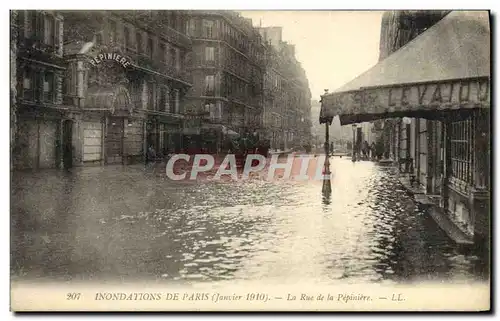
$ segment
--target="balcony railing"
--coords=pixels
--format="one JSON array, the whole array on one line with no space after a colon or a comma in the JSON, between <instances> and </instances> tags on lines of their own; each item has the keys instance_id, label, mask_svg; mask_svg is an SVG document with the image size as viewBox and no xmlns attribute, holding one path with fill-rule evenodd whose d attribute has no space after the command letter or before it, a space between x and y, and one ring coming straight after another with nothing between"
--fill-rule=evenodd
<instances>
[{"instance_id":1,"label":"balcony railing","mask_svg":"<svg viewBox=\"0 0 500 321\"><path fill-rule=\"evenodd\" d=\"M46 57L51 57L55 59L54 63L62 63L63 61L62 59L58 59L59 46L54 44L55 45L50 45L45 43L41 38L37 36L32 36L34 37L24 38L21 42L20 40L20 45L18 51L19 54L25 54L30 56L29 58L36 60L37 58Z\"/></svg>"},{"instance_id":2,"label":"balcony railing","mask_svg":"<svg viewBox=\"0 0 500 321\"><path fill-rule=\"evenodd\" d=\"M173 79L182 81L189 84L192 84L192 77L190 73L185 70L181 68L177 68L163 61L156 60L145 54L137 54L131 50L127 52L130 58L141 68L157 72Z\"/></svg>"},{"instance_id":3,"label":"balcony railing","mask_svg":"<svg viewBox=\"0 0 500 321\"><path fill-rule=\"evenodd\" d=\"M117 13L127 20L128 20L136 24L138 23L149 30L154 33L159 33L163 37L169 42L173 44L186 49L190 49L192 46L192 42L190 38L184 33L174 29L167 25L165 19L158 16L152 15L148 12L140 10L136 10L132 11L125 11Z\"/></svg>"}]
</instances>

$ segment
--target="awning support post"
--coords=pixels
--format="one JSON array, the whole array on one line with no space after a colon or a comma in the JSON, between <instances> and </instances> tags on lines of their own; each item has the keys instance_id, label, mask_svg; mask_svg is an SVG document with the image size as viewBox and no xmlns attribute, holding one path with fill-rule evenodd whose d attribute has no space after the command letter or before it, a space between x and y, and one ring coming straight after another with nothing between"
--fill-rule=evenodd
<instances>
[{"instance_id":1,"label":"awning support post","mask_svg":"<svg viewBox=\"0 0 500 321\"><path fill-rule=\"evenodd\" d=\"M325 162L324 166L325 166L324 174L326 175L330 175L330 167L329 160L330 154L329 145L330 147L329 138L329 124L328 120L325 124L325 147L324 145L325 151Z\"/></svg>"}]
</instances>

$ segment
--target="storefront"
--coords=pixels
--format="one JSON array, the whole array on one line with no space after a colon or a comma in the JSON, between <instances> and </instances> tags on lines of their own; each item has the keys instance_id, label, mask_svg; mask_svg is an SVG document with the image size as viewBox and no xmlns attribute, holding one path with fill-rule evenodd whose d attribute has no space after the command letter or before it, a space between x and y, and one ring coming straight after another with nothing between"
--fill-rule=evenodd
<instances>
[{"instance_id":1,"label":"storefront","mask_svg":"<svg viewBox=\"0 0 500 321\"><path fill-rule=\"evenodd\" d=\"M319 123L331 123L334 116L339 116L342 125L393 118L393 155L398 163L412 166L402 166L417 186L411 191L418 191L444 210L448 219L452 222L467 236L484 238L489 236L489 200L490 106L490 32L488 11L457 11L448 14L436 24L357 78L331 93L323 96Z\"/></svg>"}]
</instances>

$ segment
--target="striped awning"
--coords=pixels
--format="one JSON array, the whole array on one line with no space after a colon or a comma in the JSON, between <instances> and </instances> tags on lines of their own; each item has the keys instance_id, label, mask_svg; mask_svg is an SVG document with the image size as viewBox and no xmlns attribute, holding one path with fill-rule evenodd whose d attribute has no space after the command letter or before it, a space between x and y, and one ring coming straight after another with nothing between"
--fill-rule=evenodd
<instances>
[{"instance_id":1,"label":"striped awning","mask_svg":"<svg viewBox=\"0 0 500 321\"><path fill-rule=\"evenodd\" d=\"M408 117L433 118L438 112L468 108L490 108L490 36L489 15L488 11L453 11L429 29L361 75L332 93L323 95L321 101L320 123L331 123L334 116L339 116L342 125L387 118Z\"/></svg>"}]
</instances>

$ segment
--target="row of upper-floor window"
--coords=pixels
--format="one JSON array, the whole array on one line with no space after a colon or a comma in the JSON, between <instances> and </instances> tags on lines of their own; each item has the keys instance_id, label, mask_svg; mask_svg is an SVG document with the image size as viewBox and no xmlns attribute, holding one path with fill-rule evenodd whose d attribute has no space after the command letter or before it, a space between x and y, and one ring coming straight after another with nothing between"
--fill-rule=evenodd
<instances>
[{"instance_id":1,"label":"row of upper-floor window","mask_svg":"<svg viewBox=\"0 0 500 321\"><path fill-rule=\"evenodd\" d=\"M220 65L243 78L249 80L251 79L257 82L261 80L261 72L255 65L251 64L233 51L227 48L207 44L207 45L199 47L203 50L199 55L195 55L195 61L193 61L193 66L202 65L210 65L215 64L218 60L224 62Z\"/></svg>"},{"instance_id":2,"label":"row of upper-floor window","mask_svg":"<svg viewBox=\"0 0 500 321\"><path fill-rule=\"evenodd\" d=\"M229 95L242 96L248 94L248 85L240 80L236 77L231 76L225 73L222 77L220 87L220 95L225 97ZM216 79L215 75L205 75L204 89L203 94L206 96L214 96L216 93Z\"/></svg>"},{"instance_id":3,"label":"row of upper-floor window","mask_svg":"<svg viewBox=\"0 0 500 321\"><path fill-rule=\"evenodd\" d=\"M224 40L234 48L251 58L261 60L264 54L263 49L261 46L261 39L259 35L254 35L253 37L249 37L238 30L222 19L211 19L192 17L186 22L187 35L196 38Z\"/></svg>"},{"instance_id":4,"label":"row of upper-floor window","mask_svg":"<svg viewBox=\"0 0 500 321\"><path fill-rule=\"evenodd\" d=\"M128 86L134 103L141 105L144 98L146 101L147 109L151 110L175 113L180 112L180 92L176 89L172 89L167 86L153 82L134 81ZM37 73L30 69L26 69L24 76L23 89L23 96L25 100L32 100L31 98L35 97L34 92L34 88L40 87L40 82L43 78L43 100L49 102L53 102L55 95L55 82L54 73L47 71L42 74ZM82 83L78 83L77 71L73 68L72 74L66 77L66 83L63 89L63 94L74 93L73 87L79 94L84 96L90 86L100 86L100 73L97 69L83 71Z\"/></svg>"},{"instance_id":5,"label":"row of upper-floor window","mask_svg":"<svg viewBox=\"0 0 500 321\"><path fill-rule=\"evenodd\" d=\"M183 67L185 56L185 51L155 35L147 32L123 21L115 19L109 19L108 22L107 34L106 29L95 34L94 40L97 46L105 44L112 45L116 45L120 46L129 53L136 53L148 57L152 60L160 62L174 67L179 70Z\"/></svg>"},{"instance_id":6,"label":"row of upper-floor window","mask_svg":"<svg viewBox=\"0 0 500 321\"><path fill-rule=\"evenodd\" d=\"M35 70L28 67L23 70L21 88L22 92L21 96L23 100L28 101L37 102L54 103L56 95L56 77L55 73L49 70Z\"/></svg>"},{"instance_id":7,"label":"row of upper-floor window","mask_svg":"<svg viewBox=\"0 0 500 321\"><path fill-rule=\"evenodd\" d=\"M38 40L49 46L53 46L60 49L62 46L61 32L63 27L63 22L62 18L58 17L53 13L49 12L32 10L24 10L20 16L19 21L24 29L24 37L26 38Z\"/></svg>"}]
</instances>

